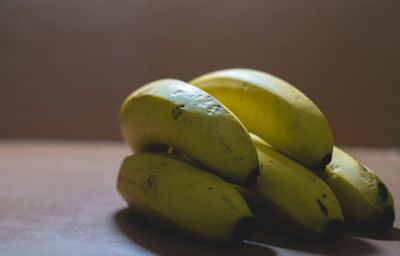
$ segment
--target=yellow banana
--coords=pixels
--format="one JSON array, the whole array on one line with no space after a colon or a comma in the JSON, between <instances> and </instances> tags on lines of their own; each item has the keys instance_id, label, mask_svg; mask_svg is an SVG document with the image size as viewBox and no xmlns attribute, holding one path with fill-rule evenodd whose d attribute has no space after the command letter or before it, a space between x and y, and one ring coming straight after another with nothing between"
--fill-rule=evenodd
<instances>
[{"instance_id":1,"label":"yellow banana","mask_svg":"<svg viewBox=\"0 0 400 256\"><path fill-rule=\"evenodd\" d=\"M184 153L199 163L203 167L214 172L233 183L245 186L250 186L259 174L258 159L256 150L246 129L235 115L207 93L196 87L178 80L168 79L163 79L145 85L131 94L122 105L120 117L123 136L135 152L139 152L155 145L169 145Z\"/></svg>"},{"instance_id":2,"label":"yellow banana","mask_svg":"<svg viewBox=\"0 0 400 256\"><path fill-rule=\"evenodd\" d=\"M216 242L227 243L240 240L249 230L254 219L246 203L238 192L229 184L217 176L187 163L176 159L172 156L160 153L143 152L128 157L123 161L118 178L117 187L119 192L131 207L139 213L165 226L192 236L198 239Z\"/></svg>"},{"instance_id":3,"label":"yellow banana","mask_svg":"<svg viewBox=\"0 0 400 256\"><path fill-rule=\"evenodd\" d=\"M253 135L252 134L253 142L257 149L261 166L261 174L252 188L246 189L239 186L235 186L248 203L256 219L269 226L274 226L288 233L305 238L318 239L330 239L339 236L343 230L343 217L340 205L335 195L329 187L315 174L300 164L283 155L269 147L265 142Z\"/></svg>"},{"instance_id":4,"label":"yellow banana","mask_svg":"<svg viewBox=\"0 0 400 256\"><path fill-rule=\"evenodd\" d=\"M276 77L257 70L237 68L222 70L206 74L196 78L189 82L205 91L214 97L233 112L243 123L250 132L255 133L277 150L300 162L313 170L322 171L330 161L333 148L333 140L330 128L324 116L314 103L298 90L288 83Z\"/></svg>"},{"instance_id":5,"label":"yellow banana","mask_svg":"<svg viewBox=\"0 0 400 256\"><path fill-rule=\"evenodd\" d=\"M354 159L349 154L334 146L332 162L326 168L325 172L320 174L321 178L329 185L336 195L342 207L345 218L345 222L365 229L376 230L391 228L393 224L395 216L394 211L394 202L391 193L385 185L374 172Z\"/></svg>"}]
</instances>

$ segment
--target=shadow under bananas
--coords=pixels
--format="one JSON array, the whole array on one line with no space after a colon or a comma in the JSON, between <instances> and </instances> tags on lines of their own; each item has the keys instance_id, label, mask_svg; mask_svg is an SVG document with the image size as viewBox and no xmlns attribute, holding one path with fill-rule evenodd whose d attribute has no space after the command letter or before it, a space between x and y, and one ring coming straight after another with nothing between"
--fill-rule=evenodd
<instances>
[{"instance_id":1,"label":"shadow under bananas","mask_svg":"<svg viewBox=\"0 0 400 256\"><path fill-rule=\"evenodd\" d=\"M253 245L264 246L264 245L309 253L321 255L367 255L376 253L377 249L371 244L361 239L345 234L341 237L332 241L317 241L305 240L289 236L275 230L268 232L256 233L250 236L250 240L248 243Z\"/></svg>"},{"instance_id":2,"label":"shadow under bananas","mask_svg":"<svg viewBox=\"0 0 400 256\"><path fill-rule=\"evenodd\" d=\"M353 236L356 236L375 240L388 241L400 241L400 229L396 227L394 227L390 229L382 232L372 232L349 228L348 232L347 233Z\"/></svg>"},{"instance_id":3,"label":"shadow under bananas","mask_svg":"<svg viewBox=\"0 0 400 256\"><path fill-rule=\"evenodd\" d=\"M171 255L189 255L193 256L216 255L230 255L252 255L275 256L276 254L268 245L264 246L256 246L249 244L243 244L239 246L224 246L212 245L192 240L181 235L172 232L150 221L144 217L136 213L131 208L126 208L119 211L114 214L114 221L118 229L133 242L154 253L167 256Z\"/></svg>"}]
</instances>

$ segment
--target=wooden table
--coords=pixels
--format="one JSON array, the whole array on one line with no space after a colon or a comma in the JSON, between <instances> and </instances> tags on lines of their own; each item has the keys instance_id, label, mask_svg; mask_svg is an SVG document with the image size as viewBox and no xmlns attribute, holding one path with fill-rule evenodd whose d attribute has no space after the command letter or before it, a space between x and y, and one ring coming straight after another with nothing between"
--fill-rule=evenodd
<instances>
[{"instance_id":1,"label":"wooden table","mask_svg":"<svg viewBox=\"0 0 400 256\"><path fill-rule=\"evenodd\" d=\"M393 229L383 234L370 234L350 231L338 241L323 243L297 240L272 233L268 234L254 234L248 237L249 242L236 248L215 247L183 239L153 225L130 211L116 190L116 178L122 159L130 153L126 146L117 142L83 142L37 141L14 141L0 140L0 255L190 255L330 255L400 255L400 222L398 218ZM400 152L394 149L354 148L344 148L352 155L376 171L392 191L396 205L396 213L400 212L399 204L400 194Z\"/></svg>"}]
</instances>

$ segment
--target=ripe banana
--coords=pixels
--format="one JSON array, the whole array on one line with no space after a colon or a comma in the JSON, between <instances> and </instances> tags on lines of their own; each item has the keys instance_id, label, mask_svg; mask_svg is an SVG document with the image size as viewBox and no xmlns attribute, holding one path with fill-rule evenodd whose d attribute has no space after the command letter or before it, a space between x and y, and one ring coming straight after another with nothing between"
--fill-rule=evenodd
<instances>
[{"instance_id":1,"label":"ripe banana","mask_svg":"<svg viewBox=\"0 0 400 256\"><path fill-rule=\"evenodd\" d=\"M257 149L261 166L261 174L252 188L246 189L239 186L235 186L245 199L249 205L256 219L268 226L272 226L283 230L284 232L304 238L317 239L331 239L340 235L343 230L343 217L341 208L335 195L329 187L314 173L300 164L274 150L258 137L252 135L253 142Z\"/></svg>"},{"instance_id":2,"label":"ripe banana","mask_svg":"<svg viewBox=\"0 0 400 256\"><path fill-rule=\"evenodd\" d=\"M118 178L117 187L119 192L131 207L139 213L169 228L191 235L195 238L212 242L224 242L228 243L240 240L249 230L254 219L246 203L238 192L229 184L217 176L194 166L176 159L172 156L160 153L143 152L128 157L123 161Z\"/></svg>"},{"instance_id":3,"label":"ripe banana","mask_svg":"<svg viewBox=\"0 0 400 256\"><path fill-rule=\"evenodd\" d=\"M364 229L377 230L391 228L393 224L395 216L394 211L394 202L391 193L385 185L374 172L354 159L349 155L337 147L334 147L332 161L326 168L325 172L320 174L321 178L326 182L336 195L342 207L345 220L345 222Z\"/></svg>"},{"instance_id":4,"label":"ripe banana","mask_svg":"<svg viewBox=\"0 0 400 256\"><path fill-rule=\"evenodd\" d=\"M333 148L333 140L330 128L326 119L314 103L298 90L288 83L276 77L260 71L249 69L242 69L236 68L217 71L203 75L194 79L189 82L205 91L214 97L233 112L243 123L250 132L255 133L277 150L314 170L323 171L330 161Z\"/></svg>"},{"instance_id":5,"label":"ripe banana","mask_svg":"<svg viewBox=\"0 0 400 256\"><path fill-rule=\"evenodd\" d=\"M249 186L254 183L259 173L258 159L256 150L246 129L236 116L211 96L198 88L182 81L170 79L163 79L148 84L140 88L131 94L122 105L120 117L123 136L136 153L158 144L169 145L186 154L191 158L200 163L201 166L214 172L233 183L245 186Z\"/></svg>"}]
</instances>

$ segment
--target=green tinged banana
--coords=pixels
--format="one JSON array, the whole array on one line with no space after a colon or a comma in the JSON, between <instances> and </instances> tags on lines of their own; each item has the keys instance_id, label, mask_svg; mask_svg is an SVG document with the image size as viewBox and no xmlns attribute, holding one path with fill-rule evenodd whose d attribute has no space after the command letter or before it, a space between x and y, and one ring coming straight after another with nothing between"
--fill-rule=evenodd
<instances>
[{"instance_id":1,"label":"green tinged banana","mask_svg":"<svg viewBox=\"0 0 400 256\"><path fill-rule=\"evenodd\" d=\"M325 172L320 174L321 178L326 182L336 195L342 207L345 220L345 222L364 229L373 230L379 230L389 228L393 226L395 216L394 211L394 202L391 194L387 187L378 177L374 172L354 159L349 155L337 147L334 147L332 161L326 168Z\"/></svg>"},{"instance_id":2,"label":"green tinged banana","mask_svg":"<svg viewBox=\"0 0 400 256\"><path fill-rule=\"evenodd\" d=\"M222 70L206 74L196 78L189 82L205 91L214 97L233 112L243 123L250 132L255 133L277 150L300 162L313 170L324 171L326 164L330 163L333 147L333 140L330 128L324 116L314 103L298 90L288 83L276 77L260 71L249 69L237 69Z\"/></svg>"},{"instance_id":3,"label":"green tinged banana","mask_svg":"<svg viewBox=\"0 0 400 256\"><path fill-rule=\"evenodd\" d=\"M227 243L240 240L249 230L254 219L246 203L239 193L229 184L217 176L187 163L174 158L173 156L160 153L143 152L128 157L124 160L120 170L117 185L118 191L132 208L139 213L173 230L178 230L195 238L208 241Z\"/></svg>"},{"instance_id":4,"label":"green tinged banana","mask_svg":"<svg viewBox=\"0 0 400 256\"><path fill-rule=\"evenodd\" d=\"M178 80L164 79L147 84L134 92L125 100L121 109L120 117L123 136L135 153L160 145L166 145L171 146L184 153L197 162L203 167L216 173L228 181L239 185L248 186L254 183L259 174L258 157L247 130L235 115L207 93L196 87Z\"/></svg>"},{"instance_id":5,"label":"green tinged banana","mask_svg":"<svg viewBox=\"0 0 400 256\"><path fill-rule=\"evenodd\" d=\"M341 208L337 198L330 188L314 173L300 164L274 150L263 141L252 134L253 142L257 149L261 166L261 173L256 182L251 188L247 189L235 186L245 199L249 205L256 219L267 226L274 226L283 231L303 238L318 239L330 239L338 237L343 231L343 217Z\"/></svg>"}]
</instances>

